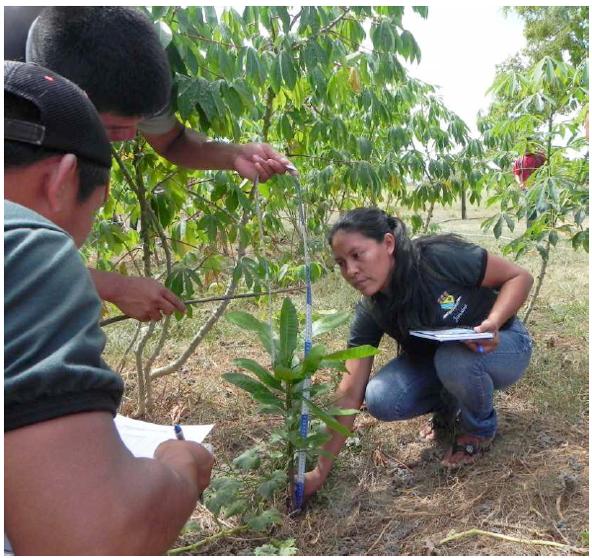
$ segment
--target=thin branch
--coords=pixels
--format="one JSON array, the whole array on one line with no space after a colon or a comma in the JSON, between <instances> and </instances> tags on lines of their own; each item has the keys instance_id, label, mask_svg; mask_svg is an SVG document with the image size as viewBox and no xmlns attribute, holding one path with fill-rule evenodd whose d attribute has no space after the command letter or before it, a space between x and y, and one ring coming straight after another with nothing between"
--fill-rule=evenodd
<instances>
[{"instance_id":1,"label":"thin branch","mask_svg":"<svg viewBox=\"0 0 592 558\"><path fill-rule=\"evenodd\" d=\"M347 16L349 12L349 8L341 8L343 9L343 13L341 15L331 22L326 26L320 29L319 34L320 37L323 34L328 32Z\"/></svg>"},{"instance_id":2,"label":"thin branch","mask_svg":"<svg viewBox=\"0 0 592 558\"><path fill-rule=\"evenodd\" d=\"M477 529L471 529L467 531L450 535L439 542L438 545L442 545L455 540L468 537L482 535L522 544L550 546L579 554L588 555L588 549L546 540L536 539L525 539Z\"/></svg>"},{"instance_id":3,"label":"thin branch","mask_svg":"<svg viewBox=\"0 0 592 558\"><path fill-rule=\"evenodd\" d=\"M248 530L248 525L242 525L238 527L226 530L222 530L211 536L201 540L194 544L169 550L166 554L173 556L188 552L192 552L203 546L222 538L228 537Z\"/></svg>"},{"instance_id":4,"label":"thin branch","mask_svg":"<svg viewBox=\"0 0 592 558\"><path fill-rule=\"evenodd\" d=\"M353 160L349 161L345 160L334 159L326 157L309 155L290 153L286 153L286 156L292 158L297 157L315 159L341 164L352 165L357 163L361 163L363 161Z\"/></svg>"},{"instance_id":5,"label":"thin branch","mask_svg":"<svg viewBox=\"0 0 592 558\"><path fill-rule=\"evenodd\" d=\"M232 300L236 299L249 298L268 296L269 292L262 292L260 293L247 293L230 296L221 296L198 299L187 300L183 301L185 305L199 304L216 301ZM102 327L115 323L129 319L132 317L125 315L119 315L114 317L103 320L98 324ZM288 288L271 291L271 294L276 294L292 292L302 292L304 287L291 287L293 288Z\"/></svg>"},{"instance_id":6,"label":"thin branch","mask_svg":"<svg viewBox=\"0 0 592 558\"><path fill-rule=\"evenodd\" d=\"M125 352L123 356L117 369L119 374L122 375L124 365L127 358L127 356L135 344L139 334L142 326L141 322L138 322L137 326L136 331L132 340Z\"/></svg>"}]
</instances>

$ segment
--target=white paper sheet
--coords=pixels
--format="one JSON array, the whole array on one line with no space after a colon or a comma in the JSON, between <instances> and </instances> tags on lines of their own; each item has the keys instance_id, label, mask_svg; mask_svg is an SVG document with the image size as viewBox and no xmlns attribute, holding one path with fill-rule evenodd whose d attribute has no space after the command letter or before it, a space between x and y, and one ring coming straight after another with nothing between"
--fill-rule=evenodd
<instances>
[{"instance_id":1,"label":"white paper sheet","mask_svg":"<svg viewBox=\"0 0 592 558\"><path fill-rule=\"evenodd\" d=\"M120 435L124 443L135 457L145 457L152 458L155 450L158 445L166 440L175 439L173 426L160 425L133 419L121 415L117 415L115 419L115 424ZM184 425L183 423L182 428L186 440L202 443L205 438L210 432L214 425Z\"/></svg>"}]
</instances>

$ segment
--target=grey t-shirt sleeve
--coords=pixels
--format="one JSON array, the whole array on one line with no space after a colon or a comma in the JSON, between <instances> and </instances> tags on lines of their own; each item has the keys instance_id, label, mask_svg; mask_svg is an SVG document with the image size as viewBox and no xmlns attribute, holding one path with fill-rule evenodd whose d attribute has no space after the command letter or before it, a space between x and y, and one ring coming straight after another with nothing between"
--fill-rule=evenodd
<instances>
[{"instance_id":1,"label":"grey t-shirt sleeve","mask_svg":"<svg viewBox=\"0 0 592 558\"><path fill-rule=\"evenodd\" d=\"M79 412L90 411L107 411L115 415L123 393L123 382L101 358L106 339L98 324L100 301L90 277L71 238L62 231L33 225L5 228L5 304L4 311L5 353L4 390L5 400L5 431Z\"/></svg>"},{"instance_id":2,"label":"grey t-shirt sleeve","mask_svg":"<svg viewBox=\"0 0 592 558\"><path fill-rule=\"evenodd\" d=\"M478 245L468 243L461 245L450 245L440 244L430 250L425 256L429 261L432 268L437 275L446 280L461 285L469 287L480 287L485 275L487 263L487 251Z\"/></svg>"},{"instance_id":3,"label":"grey t-shirt sleeve","mask_svg":"<svg viewBox=\"0 0 592 558\"><path fill-rule=\"evenodd\" d=\"M378 347L382 338L384 331L372 316L366 306L366 302L363 298L356 306L355 312L352 324L350 328L350 332L347 345L349 347L355 347L368 344L373 346Z\"/></svg>"},{"instance_id":4,"label":"grey t-shirt sleeve","mask_svg":"<svg viewBox=\"0 0 592 558\"><path fill-rule=\"evenodd\" d=\"M151 135L159 135L167 133L173 129L177 121L175 116L171 109L167 107L167 110L161 113L145 119L138 126L138 128L142 134Z\"/></svg>"}]
</instances>

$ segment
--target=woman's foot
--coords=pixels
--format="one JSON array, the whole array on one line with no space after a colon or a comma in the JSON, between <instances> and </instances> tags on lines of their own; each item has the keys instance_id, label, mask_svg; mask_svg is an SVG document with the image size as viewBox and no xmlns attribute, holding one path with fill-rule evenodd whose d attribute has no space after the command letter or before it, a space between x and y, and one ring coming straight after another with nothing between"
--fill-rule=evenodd
<instances>
[{"instance_id":1,"label":"woman's foot","mask_svg":"<svg viewBox=\"0 0 592 558\"><path fill-rule=\"evenodd\" d=\"M454 433L457 420L457 413L446 415L439 413L434 413L432 417L428 420L420 430L419 435L423 440L430 441L443 440Z\"/></svg>"},{"instance_id":2,"label":"woman's foot","mask_svg":"<svg viewBox=\"0 0 592 558\"><path fill-rule=\"evenodd\" d=\"M463 434L457 437L452 447L448 451L442 461L442 465L450 469L455 469L465 465L473 464L485 451L489 450L494 438L495 437L487 438L481 437L471 434Z\"/></svg>"}]
</instances>

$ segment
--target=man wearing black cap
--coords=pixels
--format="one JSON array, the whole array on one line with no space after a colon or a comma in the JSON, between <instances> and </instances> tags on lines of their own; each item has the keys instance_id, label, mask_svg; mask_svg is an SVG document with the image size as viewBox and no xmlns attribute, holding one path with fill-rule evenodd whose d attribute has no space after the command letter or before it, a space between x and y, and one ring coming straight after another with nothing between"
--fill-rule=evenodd
<instances>
[{"instance_id":1,"label":"man wearing black cap","mask_svg":"<svg viewBox=\"0 0 592 558\"><path fill-rule=\"evenodd\" d=\"M242 145L210 141L181 124L170 109L171 78L167 56L149 19L137 9L119 6L38 8L39 17L31 25L26 43L26 60L38 63L63 75L84 89L97 108L111 141L133 139L138 129L160 155L174 163L191 169L218 169L235 170L243 177L253 180L257 174L261 182L291 169L290 161L265 144L251 143ZM169 314L176 310L185 311L183 304L174 294L155 281L147 278L128 277L113 273L91 270L93 279L102 298L114 303L127 314L141 320L160 319L162 313ZM30 25L36 12L25 7L5 7L5 48L9 55L20 58L25 56L25 44L18 48L18 42L22 40L22 28Z\"/></svg>"},{"instance_id":2,"label":"man wearing black cap","mask_svg":"<svg viewBox=\"0 0 592 558\"><path fill-rule=\"evenodd\" d=\"M46 69L31 63L5 62L4 201L5 300L4 317L5 349L5 383L4 488L5 536L18 554L37 555L110 555L161 554L172 544L194 508L198 496L208 484L213 460L206 448L193 442L172 440L159 445L153 459L135 459L119 438L113 420L123 392L122 380L101 359L106 339L98 326L100 301L77 250L90 231L94 213L107 198L110 166L110 146L98 114L84 93L76 85Z\"/></svg>"}]
</instances>

